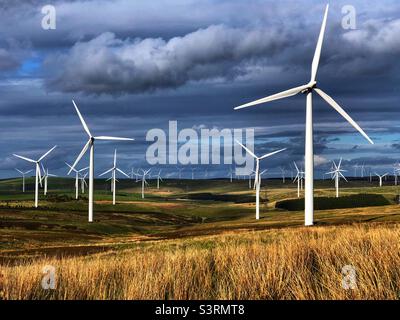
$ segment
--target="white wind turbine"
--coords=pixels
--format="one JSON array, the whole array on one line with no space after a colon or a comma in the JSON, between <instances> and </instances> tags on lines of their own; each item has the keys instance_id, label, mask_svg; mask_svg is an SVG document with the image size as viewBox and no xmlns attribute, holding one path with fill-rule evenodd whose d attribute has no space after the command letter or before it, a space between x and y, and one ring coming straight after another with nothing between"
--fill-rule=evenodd
<instances>
[{"instance_id":1,"label":"white wind turbine","mask_svg":"<svg viewBox=\"0 0 400 320\"><path fill-rule=\"evenodd\" d=\"M160 181L164 181L163 180L161 176L161 171L163 170L159 170L159 171L156 177L157 179L157 189L160 189Z\"/></svg>"},{"instance_id":2,"label":"white wind turbine","mask_svg":"<svg viewBox=\"0 0 400 320\"><path fill-rule=\"evenodd\" d=\"M56 146L55 146L52 148L44 154L37 160L35 160L25 157L15 154L13 154L14 156L29 162L34 163L36 168L35 183L35 208L39 207L38 206L39 188L39 182L41 187L42 184L41 181L42 180L41 175L41 170L40 165L42 160L56 148Z\"/></svg>"},{"instance_id":3,"label":"white wind turbine","mask_svg":"<svg viewBox=\"0 0 400 320\"><path fill-rule=\"evenodd\" d=\"M78 108L74 101L72 100L73 103L84 129L89 137L87 142L78 156L68 174L69 174L81 159L88 149L90 150L89 175L89 184L88 217L88 221L93 223L93 202L94 180L94 146L95 140L102 140L111 141L109 140L118 141L132 141L135 139L107 136L92 136L92 135Z\"/></svg>"},{"instance_id":4,"label":"white wind turbine","mask_svg":"<svg viewBox=\"0 0 400 320\"><path fill-rule=\"evenodd\" d=\"M24 172L18 169L14 169L22 175L22 191L24 194L25 190L25 176L29 173L33 171L31 170L29 170Z\"/></svg>"},{"instance_id":5,"label":"white wind turbine","mask_svg":"<svg viewBox=\"0 0 400 320\"><path fill-rule=\"evenodd\" d=\"M281 149L264 155L260 157L257 157L252 151L242 144L239 141L235 140L241 147L255 159L256 163L255 178L254 182L256 190L256 218L258 221L259 217L259 206L260 186L260 179L261 181L260 172L260 161L275 154L279 153L287 149L285 148ZM250 183L250 189L251 187L251 181Z\"/></svg>"},{"instance_id":6,"label":"white wind turbine","mask_svg":"<svg viewBox=\"0 0 400 320\"><path fill-rule=\"evenodd\" d=\"M400 169L400 165L398 162L394 164L393 167L394 183L394 185L398 186L398 177Z\"/></svg>"},{"instance_id":7,"label":"white wind turbine","mask_svg":"<svg viewBox=\"0 0 400 320\"><path fill-rule=\"evenodd\" d=\"M84 173L86 174L80 176L81 186L81 191L83 195L85 192L85 186L87 186L86 178L88 174L88 172Z\"/></svg>"},{"instance_id":8,"label":"white wind turbine","mask_svg":"<svg viewBox=\"0 0 400 320\"><path fill-rule=\"evenodd\" d=\"M57 177L56 175L52 174L49 173L48 169L45 169L43 165L44 164L41 164L44 174L42 178L43 181L44 179L44 195L47 195L48 187L48 178L51 177Z\"/></svg>"},{"instance_id":9,"label":"white wind turbine","mask_svg":"<svg viewBox=\"0 0 400 320\"><path fill-rule=\"evenodd\" d=\"M86 170L90 168L88 167L83 168L79 170L78 170L74 168L69 164L66 161L65 163L70 169L68 173L68 176L73 170L75 173L75 195L76 201L79 197L79 177L80 173L81 173Z\"/></svg>"},{"instance_id":10,"label":"white wind turbine","mask_svg":"<svg viewBox=\"0 0 400 320\"><path fill-rule=\"evenodd\" d=\"M197 169L195 168L191 168L191 177L193 181L194 179L194 171Z\"/></svg>"},{"instance_id":11,"label":"white wind turbine","mask_svg":"<svg viewBox=\"0 0 400 320\"><path fill-rule=\"evenodd\" d=\"M306 122L305 145L305 225L308 226L313 225L314 206L313 202L314 196L313 187L314 163L313 140L313 122L312 93L315 92L319 95L334 109L341 115L372 144L374 143L359 126L333 99L323 91L317 87L317 83L316 79L318 67L320 59L328 12L329 6L327 4L324 16L311 68L311 77L309 83L304 85L281 92L252 102L236 107L235 110L244 108L271 101L293 96L302 93L306 95Z\"/></svg>"},{"instance_id":12,"label":"white wind turbine","mask_svg":"<svg viewBox=\"0 0 400 320\"><path fill-rule=\"evenodd\" d=\"M304 174L303 170L299 170L299 169L296 163L294 162L295 169L297 170L297 173L293 181L294 182L298 181L297 182L297 195L299 199L300 197L300 190L303 190L303 186Z\"/></svg>"},{"instance_id":13,"label":"white wind turbine","mask_svg":"<svg viewBox=\"0 0 400 320\"><path fill-rule=\"evenodd\" d=\"M228 176L230 179L231 184L233 181L233 170L231 167L228 173Z\"/></svg>"},{"instance_id":14,"label":"white wind turbine","mask_svg":"<svg viewBox=\"0 0 400 320\"><path fill-rule=\"evenodd\" d=\"M330 172L326 173L333 175L332 178L333 179L335 180L336 198L340 197L339 196L339 181L341 177L347 182L348 182L344 175L341 173L347 171L340 168L342 160L342 158L341 157L337 166L334 160L333 162L334 170Z\"/></svg>"},{"instance_id":15,"label":"white wind turbine","mask_svg":"<svg viewBox=\"0 0 400 320\"><path fill-rule=\"evenodd\" d=\"M182 171L185 169L183 168L176 167L177 171L178 169L178 175L180 181L182 176Z\"/></svg>"},{"instance_id":16,"label":"white wind turbine","mask_svg":"<svg viewBox=\"0 0 400 320\"><path fill-rule=\"evenodd\" d=\"M113 167L109 169L98 176L102 176L106 174L111 172L112 174L111 180L113 197L113 205L115 205L116 201L116 183L117 181L116 176L117 172L118 172L129 178L129 175L117 167L117 151L115 148L114 155Z\"/></svg>"},{"instance_id":17,"label":"white wind turbine","mask_svg":"<svg viewBox=\"0 0 400 320\"><path fill-rule=\"evenodd\" d=\"M282 176L282 181L284 185L285 183L286 173L286 169L284 167L280 167L280 169Z\"/></svg>"},{"instance_id":18,"label":"white wind turbine","mask_svg":"<svg viewBox=\"0 0 400 320\"><path fill-rule=\"evenodd\" d=\"M141 193L142 191L142 199L146 198L145 197L144 191L145 187L145 185L148 185L148 182L146 180L146 175L152 170L150 169L146 170L142 170L142 174L141 178L142 186Z\"/></svg>"},{"instance_id":19,"label":"white wind turbine","mask_svg":"<svg viewBox=\"0 0 400 320\"><path fill-rule=\"evenodd\" d=\"M382 187L382 183L383 185L382 180L382 179L387 176L388 173L382 174L384 175L380 175L376 173L375 174L379 179L379 186Z\"/></svg>"}]
</instances>

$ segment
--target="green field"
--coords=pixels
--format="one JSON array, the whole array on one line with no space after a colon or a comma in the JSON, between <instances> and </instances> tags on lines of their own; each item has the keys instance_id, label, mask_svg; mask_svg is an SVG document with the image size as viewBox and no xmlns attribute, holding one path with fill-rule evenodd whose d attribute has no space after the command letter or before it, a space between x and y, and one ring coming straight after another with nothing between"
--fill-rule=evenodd
<instances>
[{"instance_id":1,"label":"green field","mask_svg":"<svg viewBox=\"0 0 400 320\"><path fill-rule=\"evenodd\" d=\"M58 178L49 178L49 191L47 196L43 196L42 189L38 209L33 208L33 196L34 181L29 177L25 193L21 193L21 179L0 180L0 264L28 257L78 255L121 248L131 245L145 245L147 241L184 238L244 230L257 230L303 226L303 211L290 211L274 208L277 201L297 199L296 185L288 181L284 184L278 179L264 180L261 195L261 220L255 221L254 191L248 189L248 180L235 180L231 183L227 180L165 180L161 185L160 191L156 189L156 181L151 180L144 201L140 195L140 184L130 180L121 180L117 187L117 204L113 206L109 183L104 180L95 180L95 190L94 223L87 223L87 194L80 194L80 200L75 200L74 179ZM366 181L350 181L340 190L343 197L367 194L382 196L388 204L377 207L364 202L362 207L322 210L315 211L315 221L317 226L348 224L367 222L380 223L400 221L399 205L395 201L400 189L388 181L382 189ZM335 201L333 183L327 180L315 182L315 197L330 197L330 205L334 207Z\"/></svg>"}]
</instances>

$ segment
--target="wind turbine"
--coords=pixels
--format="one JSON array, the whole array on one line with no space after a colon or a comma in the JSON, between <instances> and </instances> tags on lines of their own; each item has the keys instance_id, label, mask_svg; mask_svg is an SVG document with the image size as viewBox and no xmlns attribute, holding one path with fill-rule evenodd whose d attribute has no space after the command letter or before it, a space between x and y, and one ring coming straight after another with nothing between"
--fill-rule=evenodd
<instances>
[{"instance_id":1,"label":"wind turbine","mask_svg":"<svg viewBox=\"0 0 400 320\"><path fill-rule=\"evenodd\" d=\"M303 170L299 170L299 169L296 163L294 162L295 169L297 170L297 173L293 181L294 182L298 181L297 182L297 195L299 199L300 197L300 190L304 189L303 188L304 173Z\"/></svg>"},{"instance_id":2,"label":"wind turbine","mask_svg":"<svg viewBox=\"0 0 400 320\"><path fill-rule=\"evenodd\" d=\"M394 183L397 187L398 183L398 176L400 169L400 165L398 162L394 164L393 167L394 181Z\"/></svg>"},{"instance_id":3,"label":"wind turbine","mask_svg":"<svg viewBox=\"0 0 400 320\"><path fill-rule=\"evenodd\" d=\"M228 173L228 176L230 179L231 184L233 180L233 170L231 167Z\"/></svg>"},{"instance_id":4,"label":"wind turbine","mask_svg":"<svg viewBox=\"0 0 400 320\"><path fill-rule=\"evenodd\" d=\"M313 187L314 163L313 140L313 122L312 93L315 92L319 95L334 109L341 115L372 144L374 143L359 126L333 99L323 91L317 87L317 83L316 79L323 41L328 13L329 5L327 5L326 8L314 56L312 63L310 80L307 84L278 93L237 107L236 106L235 110L244 108L267 102L289 97L302 93L306 95L306 122L305 145L305 225L308 226L313 225L314 207L313 201L314 197Z\"/></svg>"},{"instance_id":5,"label":"wind turbine","mask_svg":"<svg viewBox=\"0 0 400 320\"><path fill-rule=\"evenodd\" d=\"M161 177L161 171L163 170L159 170L159 172L156 177L157 179L157 189L160 189L160 181L164 181L163 180Z\"/></svg>"},{"instance_id":6,"label":"wind turbine","mask_svg":"<svg viewBox=\"0 0 400 320\"><path fill-rule=\"evenodd\" d=\"M95 140L102 140L111 141L109 140L118 141L132 141L135 139L107 136L92 136L92 135L76 104L73 99L72 101L73 103L84 129L89 137L87 142L80 153L72 166L72 167L68 173L68 175L81 159L88 149L90 150L89 175L89 184L88 217L88 221L93 223L93 206L94 172L94 146Z\"/></svg>"},{"instance_id":7,"label":"wind turbine","mask_svg":"<svg viewBox=\"0 0 400 320\"><path fill-rule=\"evenodd\" d=\"M242 144L239 141L235 140L240 146L256 160L256 164L255 177L254 183L256 188L256 218L258 221L259 217L259 205L260 185L260 179L261 181L260 172L260 161L275 154L279 153L285 150L286 150L286 148L275 151L264 155L260 157L257 157L252 151Z\"/></svg>"},{"instance_id":8,"label":"wind turbine","mask_svg":"<svg viewBox=\"0 0 400 320\"><path fill-rule=\"evenodd\" d=\"M29 170L24 172L18 169L14 169L22 175L22 191L24 194L25 190L25 175L26 175L31 172L33 171L31 170Z\"/></svg>"},{"instance_id":9,"label":"wind turbine","mask_svg":"<svg viewBox=\"0 0 400 320\"><path fill-rule=\"evenodd\" d=\"M41 170L40 165L42 160L56 148L56 145L44 154L37 160L35 160L25 157L15 154L13 154L14 156L29 162L34 163L36 168L35 181L35 208L39 207L38 206L39 188L39 183L41 187L42 185Z\"/></svg>"},{"instance_id":10,"label":"wind turbine","mask_svg":"<svg viewBox=\"0 0 400 320\"><path fill-rule=\"evenodd\" d=\"M280 169L282 176L282 181L284 185L285 183L285 181L286 171L284 167L280 167Z\"/></svg>"},{"instance_id":11,"label":"wind turbine","mask_svg":"<svg viewBox=\"0 0 400 320\"><path fill-rule=\"evenodd\" d=\"M142 170L142 175L141 179L142 185L142 199L146 198L145 197L144 192L145 184L148 185L147 181L146 180L146 175L152 170L150 169L146 170Z\"/></svg>"},{"instance_id":12,"label":"wind turbine","mask_svg":"<svg viewBox=\"0 0 400 320\"><path fill-rule=\"evenodd\" d=\"M342 159L341 157L337 166L334 160L333 162L334 170L330 172L326 173L328 174L332 174L334 176L331 178L335 180L336 195L336 198L340 197L339 196L339 181L341 177L347 181L347 180L343 174L341 173L347 171L340 168L342 160Z\"/></svg>"},{"instance_id":13,"label":"wind turbine","mask_svg":"<svg viewBox=\"0 0 400 320\"><path fill-rule=\"evenodd\" d=\"M85 192L85 185L87 186L86 178L88 174L88 172L86 172L82 177L82 175L80 176L81 186L81 191L83 195Z\"/></svg>"},{"instance_id":14,"label":"wind turbine","mask_svg":"<svg viewBox=\"0 0 400 320\"><path fill-rule=\"evenodd\" d=\"M130 179L132 179L132 181L135 174L134 169L132 166L129 176L130 174Z\"/></svg>"},{"instance_id":15,"label":"wind turbine","mask_svg":"<svg viewBox=\"0 0 400 320\"><path fill-rule=\"evenodd\" d=\"M382 174L384 175L380 175L376 173L374 174L379 177L379 186L382 187L382 179L386 176L387 176L388 173Z\"/></svg>"},{"instance_id":16,"label":"wind turbine","mask_svg":"<svg viewBox=\"0 0 400 320\"><path fill-rule=\"evenodd\" d=\"M102 176L110 172L112 173L111 181L112 185L113 201L113 205L115 205L116 201L116 176L117 172L118 172L124 175L128 178L129 178L129 175L117 167L117 151L115 148L114 155L113 167L109 169L98 176Z\"/></svg>"},{"instance_id":17,"label":"wind turbine","mask_svg":"<svg viewBox=\"0 0 400 320\"><path fill-rule=\"evenodd\" d=\"M177 171L178 169L178 174L179 180L181 180L182 172L184 169L185 168L182 168L176 167Z\"/></svg>"},{"instance_id":18,"label":"wind turbine","mask_svg":"<svg viewBox=\"0 0 400 320\"><path fill-rule=\"evenodd\" d=\"M56 175L52 174L49 173L48 169L45 169L42 163L41 164L44 174L42 178L43 181L44 179L44 195L47 195L48 185L48 177L57 177Z\"/></svg>"},{"instance_id":19,"label":"wind turbine","mask_svg":"<svg viewBox=\"0 0 400 320\"><path fill-rule=\"evenodd\" d=\"M191 177L193 181L194 179L194 171L197 169L195 168L191 168L191 172L192 170Z\"/></svg>"},{"instance_id":20,"label":"wind turbine","mask_svg":"<svg viewBox=\"0 0 400 320\"><path fill-rule=\"evenodd\" d=\"M73 170L75 173L75 197L77 201L79 197L79 177L80 173L90 168L88 167L83 168L79 170L78 170L74 168L69 164L66 161L65 163L70 169L68 173L68 176Z\"/></svg>"}]
</instances>

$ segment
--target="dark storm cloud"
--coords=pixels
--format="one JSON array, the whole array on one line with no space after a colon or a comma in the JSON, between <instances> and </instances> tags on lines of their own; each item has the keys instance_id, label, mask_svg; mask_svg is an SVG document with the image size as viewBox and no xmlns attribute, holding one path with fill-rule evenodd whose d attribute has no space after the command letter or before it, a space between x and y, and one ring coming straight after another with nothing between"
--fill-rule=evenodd
<instances>
[{"instance_id":1,"label":"dark storm cloud","mask_svg":"<svg viewBox=\"0 0 400 320\"><path fill-rule=\"evenodd\" d=\"M0 71L9 70L11 70L16 68L19 66L19 62L12 56L12 54L4 49L0 48Z\"/></svg>"},{"instance_id":2,"label":"dark storm cloud","mask_svg":"<svg viewBox=\"0 0 400 320\"><path fill-rule=\"evenodd\" d=\"M253 29L249 30L230 28L222 25L218 25L195 31L182 37L176 37L166 41L160 38L154 39L121 40L116 38L114 34L108 33L103 34L88 42L79 42L66 54L50 58L47 62L48 67L54 70L56 66L62 66L60 74L53 80L48 83L48 87L66 92L105 93L138 93L161 88L173 88L181 86L191 81L199 81L217 79L230 80L246 73L246 69L251 65L251 59L274 55L283 49L287 40L283 34L278 35L263 29Z\"/></svg>"}]
</instances>

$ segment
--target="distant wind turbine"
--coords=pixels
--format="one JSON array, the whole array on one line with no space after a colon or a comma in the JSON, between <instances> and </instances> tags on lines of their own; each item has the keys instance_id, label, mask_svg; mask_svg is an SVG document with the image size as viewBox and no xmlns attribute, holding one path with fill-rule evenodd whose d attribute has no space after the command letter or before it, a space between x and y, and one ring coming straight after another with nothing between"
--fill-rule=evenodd
<instances>
[{"instance_id":1,"label":"distant wind turbine","mask_svg":"<svg viewBox=\"0 0 400 320\"><path fill-rule=\"evenodd\" d=\"M36 168L35 185L35 208L39 207L38 206L39 188L39 182L41 187L42 184L41 171L40 165L42 160L56 148L56 146L52 148L44 154L37 160L35 160L25 157L15 154L13 154L14 156L29 162L34 163Z\"/></svg>"},{"instance_id":2,"label":"distant wind turbine","mask_svg":"<svg viewBox=\"0 0 400 320\"><path fill-rule=\"evenodd\" d=\"M337 166L334 160L333 162L334 170L330 172L326 173L333 175L332 178L333 179L335 180L336 198L340 197L339 196L339 181L341 177L346 181L348 181L347 180L343 174L341 173L347 171L340 168L342 160L342 159L341 157Z\"/></svg>"},{"instance_id":3,"label":"distant wind turbine","mask_svg":"<svg viewBox=\"0 0 400 320\"><path fill-rule=\"evenodd\" d=\"M22 175L22 191L24 194L25 190L25 176L31 172L33 171L31 170L29 170L24 172L18 169L14 169Z\"/></svg>"},{"instance_id":4,"label":"distant wind turbine","mask_svg":"<svg viewBox=\"0 0 400 320\"><path fill-rule=\"evenodd\" d=\"M88 174L88 172L84 173L86 174L80 176L81 186L81 191L83 195L85 192L85 186L87 186L86 178Z\"/></svg>"},{"instance_id":5,"label":"distant wind turbine","mask_svg":"<svg viewBox=\"0 0 400 320\"><path fill-rule=\"evenodd\" d=\"M382 174L384 175L380 175L376 173L375 172L376 177L377 175L379 179L379 186L382 187L383 183L382 184L382 179L387 176L388 173Z\"/></svg>"},{"instance_id":6,"label":"distant wind turbine","mask_svg":"<svg viewBox=\"0 0 400 320\"><path fill-rule=\"evenodd\" d=\"M49 168L45 169L42 163L41 164L44 174L42 178L43 181L44 179L44 195L47 195L48 187L48 178L51 177L57 177L56 175L52 174L49 173L48 169Z\"/></svg>"},{"instance_id":7,"label":"distant wind turbine","mask_svg":"<svg viewBox=\"0 0 400 320\"><path fill-rule=\"evenodd\" d=\"M161 175L161 171L163 170L159 170L159 171L156 177L157 179L157 189L160 189L160 181L163 181Z\"/></svg>"},{"instance_id":8,"label":"distant wind turbine","mask_svg":"<svg viewBox=\"0 0 400 320\"><path fill-rule=\"evenodd\" d=\"M93 202L94 180L94 146L95 140L118 141L132 141L135 139L107 136L93 136L90 131L76 104L73 99L72 101L79 117L83 127L89 138L87 142L78 156L68 174L69 174L81 159L88 149L90 150L89 175L89 183L88 216L88 221L93 223Z\"/></svg>"},{"instance_id":9,"label":"distant wind turbine","mask_svg":"<svg viewBox=\"0 0 400 320\"><path fill-rule=\"evenodd\" d=\"M146 175L152 170L150 169L146 170L142 170L142 174L141 178L142 186L141 193L142 191L142 199L146 198L145 197L144 188L145 190L145 185L148 185L148 182L146 180Z\"/></svg>"},{"instance_id":10,"label":"distant wind turbine","mask_svg":"<svg viewBox=\"0 0 400 320\"><path fill-rule=\"evenodd\" d=\"M317 83L316 79L318 67L320 59L325 30L329 7L327 4L314 56L312 63L310 80L307 84L291 89L236 107L235 110L244 108L276 100L293 96L302 93L306 95L306 122L305 145L305 225L308 226L313 225L314 221L314 189L313 185L314 175L314 162L313 139L313 122L312 93L315 92L319 95L335 110L341 115L372 144L374 143L359 126L333 99L323 91L317 87Z\"/></svg>"},{"instance_id":11,"label":"distant wind turbine","mask_svg":"<svg viewBox=\"0 0 400 320\"><path fill-rule=\"evenodd\" d=\"M255 153L239 142L239 141L235 140L244 150L254 158L256 162L255 179L254 184L255 182L256 190L256 218L258 221L259 217L259 206L260 186L260 161L266 158L286 150L286 148L281 149L264 155L260 157L256 156Z\"/></svg>"},{"instance_id":12,"label":"distant wind turbine","mask_svg":"<svg viewBox=\"0 0 400 320\"><path fill-rule=\"evenodd\" d=\"M117 181L116 176L117 172L118 172L129 178L129 175L117 167L117 151L115 148L113 162L113 167L109 169L98 176L102 176L106 174L111 172L112 173L111 180L112 185L113 201L113 205L115 205L116 201L116 183Z\"/></svg>"},{"instance_id":13,"label":"distant wind turbine","mask_svg":"<svg viewBox=\"0 0 400 320\"><path fill-rule=\"evenodd\" d=\"M303 190L303 186L304 174L303 170L299 170L299 169L296 163L294 162L295 169L297 170L297 173L293 181L294 182L298 181L297 182L297 195L299 199L300 197L300 190Z\"/></svg>"},{"instance_id":14,"label":"distant wind turbine","mask_svg":"<svg viewBox=\"0 0 400 320\"><path fill-rule=\"evenodd\" d=\"M73 171L75 172L75 199L78 200L79 196L79 177L80 173L81 173L86 170L90 168L88 167L83 168L79 170L78 170L74 168L69 164L66 161L65 163L70 169L68 173L68 176L72 170Z\"/></svg>"}]
</instances>

